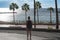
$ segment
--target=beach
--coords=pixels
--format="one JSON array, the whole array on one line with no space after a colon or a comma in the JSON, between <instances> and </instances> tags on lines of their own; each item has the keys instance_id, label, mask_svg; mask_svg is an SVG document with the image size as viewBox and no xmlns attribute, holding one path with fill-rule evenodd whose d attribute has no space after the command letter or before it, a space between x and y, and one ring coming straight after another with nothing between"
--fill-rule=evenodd
<instances>
[{"instance_id":1,"label":"beach","mask_svg":"<svg viewBox=\"0 0 60 40\"><path fill-rule=\"evenodd\" d=\"M43 28L47 29L49 27L53 27L51 28L55 29L56 25L36 25L36 28ZM5 25L1 24L0 27L19 27L26 28L26 25ZM60 26L59 24L59 28L60 30ZM34 28L34 24L33 27L31 28Z\"/></svg>"},{"instance_id":2,"label":"beach","mask_svg":"<svg viewBox=\"0 0 60 40\"><path fill-rule=\"evenodd\" d=\"M36 28L44 29L48 29L48 27L53 28L51 29L56 29L56 25L36 25ZM26 28L26 25L10 25L10 27L17 27ZM31 27L34 28L34 25ZM60 26L59 24L59 28L60 30Z\"/></svg>"}]
</instances>

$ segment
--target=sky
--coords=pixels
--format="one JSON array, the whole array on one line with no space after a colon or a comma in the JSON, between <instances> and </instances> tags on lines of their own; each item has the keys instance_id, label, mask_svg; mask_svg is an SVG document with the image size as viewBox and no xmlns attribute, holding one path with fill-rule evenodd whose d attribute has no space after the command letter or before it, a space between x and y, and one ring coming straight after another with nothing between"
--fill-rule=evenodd
<instances>
[{"instance_id":1,"label":"sky","mask_svg":"<svg viewBox=\"0 0 60 40\"><path fill-rule=\"evenodd\" d=\"M29 4L31 9L32 7L33 9L33 0L0 0L0 8L9 8L9 6L12 2L16 3L21 9L21 6L25 3ZM46 8L51 7L55 8L55 4L54 0L35 0L38 1L41 3L42 8ZM60 3L60 0L58 0L58 8L60 8L60 4L59 6Z\"/></svg>"},{"instance_id":2,"label":"sky","mask_svg":"<svg viewBox=\"0 0 60 40\"><path fill-rule=\"evenodd\" d=\"M21 10L21 6L25 3L27 3L31 9L32 8L35 6L33 6L34 4L33 5L34 0L0 0L0 12L11 12L13 10L9 10L9 5L12 3L16 3L19 7L19 9L17 10L15 11L18 11L19 10L19 14L21 12L20 8ZM47 8L51 7L55 8L55 2L54 1L56 0L35 0L38 1L41 3L42 8ZM13 14L0 14L0 21L8 21L10 16ZM60 0L58 0L58 8L60 8Z\"/></svg>"}]
</instances>

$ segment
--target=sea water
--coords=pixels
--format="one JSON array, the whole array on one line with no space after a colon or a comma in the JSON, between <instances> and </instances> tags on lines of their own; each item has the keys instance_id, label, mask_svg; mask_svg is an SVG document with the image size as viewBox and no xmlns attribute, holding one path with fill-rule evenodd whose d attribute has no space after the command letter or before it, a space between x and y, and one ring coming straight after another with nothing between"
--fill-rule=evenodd
<instances>
[{"instance_id":1,"label":"sea water","mask_svg":"<svg viewBox=\"0 0 60 40\"><path fill-rule=\"evenodd\" d=\"M45 23L44 22L50 22L50 11L49 10L47 10L47 8L43 8L38 10L38 15L39 15L39 22ZM21 11L20 13L18 13L18 15L15 16L17 21L18 20L19 21L22 22L22 21L25 21L25 11ZM34 10L32 9L26 12L27 13L27 17L30 16L32 21L34 21ZM54 8L54 12L53 11L51 12L52 14L51 16L52 16L52 21L53 23L56 23L56 13ZM36 22L37 22L37 13L35 17L36 17ZM60 13L57 14L59 15L59 20L60 20ZM60 22L60 21L59 22Z\"/></svg>"},{"instance_id":2,"label":"sea water","mask_svg":"<svg viewBox=\"0 0 60 40\"><path fill-rule=\"evenodd\" d=\"M49 23L50 22L50 11L48 10L46 9L48 8L40 8L42 9L38 9L39 21L39 23ZM15 22L17 22L24 23L27 19L25 21L25 11L24 11L20 9L19 12L18 10L16 14L15 12ZM31 9L26 12L28 18L29 15L30 16L33 23L34 21L34 9L33 8ZM54 8L54 12L51 12L52 13L51 17L52 15L52 23L56 23L56 13ZM9 14L10 16L6 18L7 19L9 20L6 20L8 23L8 21L11 22L13 21L13 14L12 12L11 15ZM60 22L60 13L58 13L59 17L59 24ZM37 21L37 12L35 16L36 18L36 23ZM4 19L5 20L4 17L2 16L0 17L3 17L2 19ZM4 15L9 16L7 14L9 13L6 14ZM2 20L0 20L0 21L4 21ZM60 10L59 8L58 11ZM3 15L5 14L3 14L1 14ZM0 18L0 19L1 19L1 18Z\"/></svg>"}]
</instances>

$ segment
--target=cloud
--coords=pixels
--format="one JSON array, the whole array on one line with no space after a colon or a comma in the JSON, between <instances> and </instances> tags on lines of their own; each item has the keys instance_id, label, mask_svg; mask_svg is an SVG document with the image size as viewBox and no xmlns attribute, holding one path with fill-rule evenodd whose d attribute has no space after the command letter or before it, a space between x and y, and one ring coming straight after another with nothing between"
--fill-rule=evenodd
<instances>
[{"instance_id":1,"label":"cloud","mask_svg":"<svg viewBox=\"0 0 60 40\"><path fill-rule=\"evenodd\" d=\"M25 3L29 4L31 9L32 7L33 9L33 4L34 0L0 0L0 9L1 7L4 8L4 7L8 8L11 3L13 2L16 3L21 9L21 6ZM54 0L35 0L41 2L42 6L42 7L46 7L46 8L50 6L55 7L52 5L56 5L55 4ZM59 6L60 8L59 3L60 5L60 1L58 0L58 8Z\"/></svg>"},{"instance_id":2,"label":"cloud","mask_svg":"<svg viewBox=\"0 0 60 40\"><path fill-rule=\"evenodd\" d=\"M1 1L11 1L9 0L0 0Z\"/></svg>"},{"instance_id":3,"label":"cloud","mask_svg":"<svg viewBox=\"0 0 60 40\"><path fill-rule=\"evenodd\" d=\"M37 0L35 1L39 1L41 4L43 8L54 7L56 6L54 6L55 4L54 0Z\"/></svg>"}]
</instances>

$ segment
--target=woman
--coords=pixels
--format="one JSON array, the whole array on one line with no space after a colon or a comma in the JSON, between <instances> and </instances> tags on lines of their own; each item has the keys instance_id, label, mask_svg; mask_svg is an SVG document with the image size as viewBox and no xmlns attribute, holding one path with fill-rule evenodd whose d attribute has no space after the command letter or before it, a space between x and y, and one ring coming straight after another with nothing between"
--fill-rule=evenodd
<instances>
[{"instance_id":1,"label":"woman","mask_svg":"<svg viewBox=\"0 0 60 40\"><path fill-rule=\"evenodd\" d=\"M30 40L31 40L31 35L32 25L32 21L30 20L30 16L28 16L28 19L26 24L27 30L27 40L28 40L29 34L30 36Z\"/></svg>"}]
</instances>

